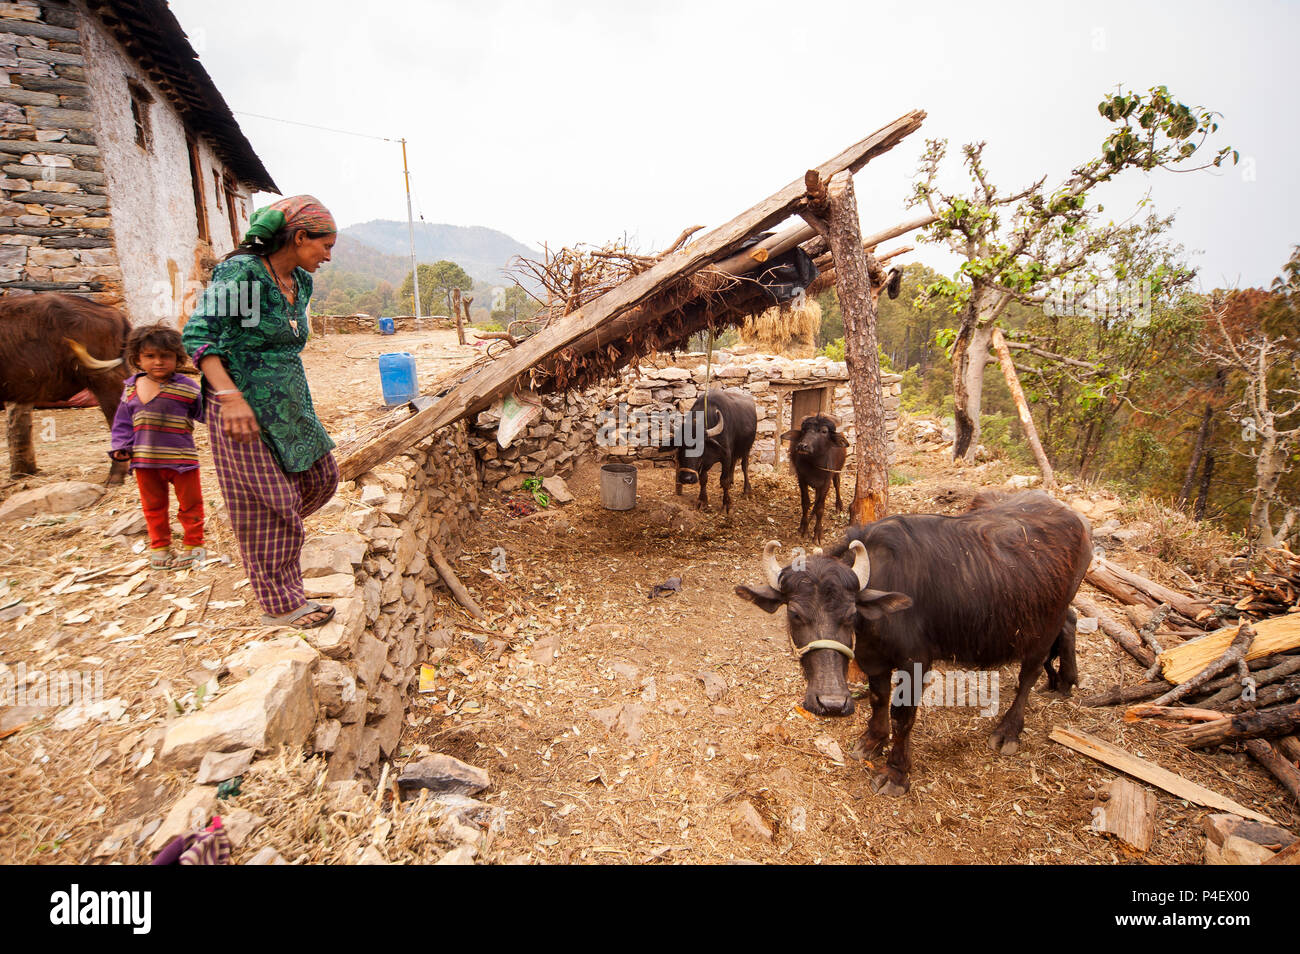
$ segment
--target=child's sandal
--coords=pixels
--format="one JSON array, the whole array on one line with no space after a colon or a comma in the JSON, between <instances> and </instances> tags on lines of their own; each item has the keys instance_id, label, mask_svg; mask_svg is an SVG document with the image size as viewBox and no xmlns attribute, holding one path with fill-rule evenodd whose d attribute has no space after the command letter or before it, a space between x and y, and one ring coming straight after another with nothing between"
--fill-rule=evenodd
<instances>
[{"instance_id":1,"label":"child's sandal","mask_svg":"<svg viewBox=\"0 0 1300 954\"><path fill-rule=\"evenodd\" d=\"M149 564L151 569L156 570L169 570L173 568L173 556L169 548L159 548L150 550L149 559Z\"/></svg>"},{"instance_id":2,"label":"child's sandal","mask_svg":"<svg viewBox=\"0 0 1300 954\"><path fill-rule=\"evenodd\" d=\"M168 569L177 570L187 569L200 564L207 558L205 547L200 546L191 548L186 546L179 554L172 559Z\"/></svg>"}]
</instances>

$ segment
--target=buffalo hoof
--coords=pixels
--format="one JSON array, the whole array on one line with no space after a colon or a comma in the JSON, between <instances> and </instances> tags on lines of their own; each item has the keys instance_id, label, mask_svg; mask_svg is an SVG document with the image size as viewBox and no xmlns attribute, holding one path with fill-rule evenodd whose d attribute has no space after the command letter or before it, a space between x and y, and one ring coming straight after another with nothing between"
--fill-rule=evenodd
<instances>
[{"instance_id":1,"label":"buffalo hoof","mask_svg":"<svg viewBox=\"0 0 1300 954\"><path fill-rule=\"evenodd\" d=\"M988 745L990 749L1000 754L1007 756L1015 755L1019 749L1019 743L1018 738L1004 738L1000 733L995 731L988 739Z\"/></svg>"},{"instance_id":2,"label":"buffalo hoof","mask_svg":"<svg viewBox=\"0 0 1300 954\"><path fill-rule=\"evenodd\" d=\"M905 795L910 789L910 781L906 776L902 776L901 780L897 780L887 771L882 771L872 777L870 783L873 793L888 797L899 797Z\"/></svg>"},{"instance_id":3,"label":"buffalo hoof","mask_svg":"<svg viewBox=\"0 0 1300 954\"><path fill-rule=\"evenodd\" d=\"M859 738L848 754L852 758L856 760L868 760L880 756L888 741L888 736L873 740L864 735Z\"/></svg>"}]
</instances>

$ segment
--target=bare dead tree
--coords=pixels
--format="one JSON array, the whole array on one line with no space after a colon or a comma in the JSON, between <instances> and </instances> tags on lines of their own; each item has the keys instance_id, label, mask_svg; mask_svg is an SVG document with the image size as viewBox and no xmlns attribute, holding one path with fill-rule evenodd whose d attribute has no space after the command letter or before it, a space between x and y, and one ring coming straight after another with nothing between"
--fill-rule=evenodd
<instances>
[{"instance_id":1,"label":"bare dead tree","mask_svg":"<svg viewBox=\"0 0 1300 954\"><path fill-rule=\"evenodd\" d=\"M1300 448L1300 353L1287 335L1271 335L1261 330L1235 331L1225 322L1226 304L1221 300L1214 301L1207 319L1208 342L1198 346L1199 354L1238 378L1243 397L1229 408L1229 414L1242 424L1240 452L1253 460L1255 477L1248 531L1253 543L1263 549L1284 542L1295 530L1300 504L1278 500L1277 493L1279 484L1288 471L1292 457ZM1276 527L1273 521L1274 506L1280 504L1286 512Z\"/></svg>"}]
</instances>

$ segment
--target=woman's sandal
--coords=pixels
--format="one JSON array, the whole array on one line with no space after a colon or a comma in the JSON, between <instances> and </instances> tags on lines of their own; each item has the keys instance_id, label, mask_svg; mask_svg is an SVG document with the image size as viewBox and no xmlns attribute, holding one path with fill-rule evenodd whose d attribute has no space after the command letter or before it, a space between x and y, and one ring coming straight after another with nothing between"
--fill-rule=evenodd
<instances>
[{"instance_id":1,"label":"woman's sandal","mask_svg":"<svg viewBox=\"0 0 1300 954\"><path fill-rule=\"evenodd\" d=\"M207 556L205 548L200 546L197 547L187 547L182 549L179 554L172 558L170 564L167 568L173 570L180 570L199 565Z\"/></svg>"},{"instance_id":2,"label":"woman's sandal","mask_svg":"<svg viewBox=\"0 0 1300 954\"><path fill-rule=\"evenodd\" d=\"M149 563L150 569L157 570L170 570L174 568L173 562L174 558L170 548L159 548L157 549L151 549L149 555Z\"/></svg>"},{"instance_id":3,"label":"woman's sandal","mask_svg":"<svg viewBox=\"0 0 1300 954\"><path fill-rule=\"evenodd\" d=\"M324 625L333 619L336 611L333 606L323 606L317 603L308 601L303 607L289 613L278 616L267 614L262 615L262 622L269 625L292 626L296 625L300 628L316 628ZM314 613L327 613L322 619L312 622L297 624L297 620Z\"/></svg>"}]
</instances>

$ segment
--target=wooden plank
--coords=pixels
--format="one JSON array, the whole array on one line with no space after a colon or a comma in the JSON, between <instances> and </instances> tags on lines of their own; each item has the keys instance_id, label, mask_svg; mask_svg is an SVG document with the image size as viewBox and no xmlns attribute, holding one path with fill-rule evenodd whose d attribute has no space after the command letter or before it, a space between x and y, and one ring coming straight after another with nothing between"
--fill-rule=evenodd
<instances>
[{"instance_id":1,"label":"wooden plank","mask_svg":"<svg viewBox=\"0 0 1300 954\"><path fill-rule=\"evenodd\" d=\"M1175 684L1187 681L1224 653L1237 634L1238 626L1229 626L1165 651L1160 657L1163 678ZM1300 647L1300 614L1289 614L1252 623L1257 634L1246 656L1247 661Z\"/></svg>"},{"instance_id":2,"label":"wooden plank","mask_svg":"<svg viewBox=\"0 0 1300 954\"><path fill-rule=\"evenodd\" d=\"M1144 852L1149 850L1154 839L1155 827L1156 796L1154 792L1123 777L1119 777L1112 780L1104 790L1105 797L1093 805L1093 829L1112 834L1131 847Z\"/></svg>"},{"instance_id":3,"label":"wooden plank","mask_svg":"<svg viewBox=\"0 0 1300 954\"><path fill-rule=\"evenodd\" d=\"M778 192L687 246L594 300L565 319L557 321L459 385L426 410L422 411L369 445L362 447L339 463L344 480L355 478L441 427L489 406L496 398L514 389L520 376L543 359L560 350L611 319L639 304L654 292L710 263L746 237L786 219L804 198L805 188L802 176ZM915 109L852 146L817 168L824 181L843 170L857 171L871 159L887 151L921 126L926 113Z\"/></svg>"},{"instance_id":4,"label":"wooden plank","mask_svg":"<svg viewBox=\"0 0 1300 954\"><path fill-rule=\"evenodd\" d=\"M1156 786L1180 798L1202 805L1226 811L1267 824L1276 824L1273 820L1230 799L1085 732L1055 726L1049 735L1052 740L1127 774Z\"/></svg>"}]
</instances>

